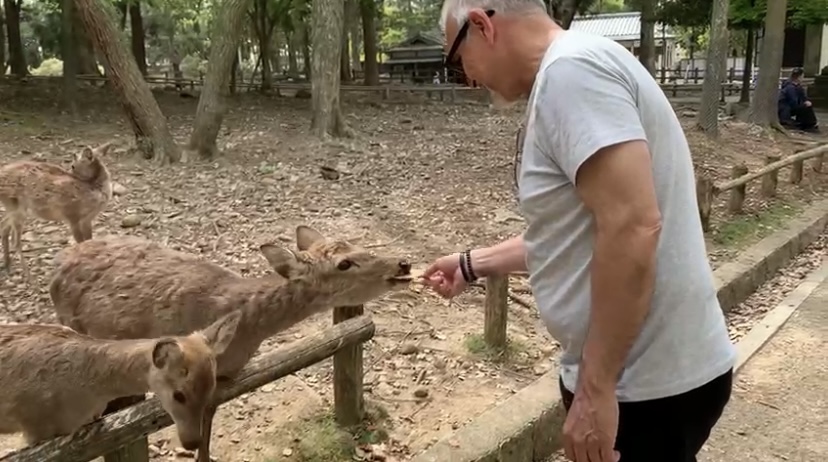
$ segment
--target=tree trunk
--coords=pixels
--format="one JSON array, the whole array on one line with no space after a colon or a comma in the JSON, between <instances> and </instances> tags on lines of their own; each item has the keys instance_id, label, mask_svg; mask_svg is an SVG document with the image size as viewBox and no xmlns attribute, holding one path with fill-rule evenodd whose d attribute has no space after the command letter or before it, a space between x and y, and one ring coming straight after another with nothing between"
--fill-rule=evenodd
<instances>
[{"instance_id":1,"label":"tree trunk","mask_svg":"<svg viewBox=\"0 0 828 462\"><path fill-rule=\"evenodd\" d=\"M28 74L25 56L20 31L20 10L21 0L4 0L4 6L6 18L7 46L8 44L9 63L11 74L22 77Z\"/></svg>"},{"instance_id":2,"label":"tree trunk","mask_svg":"<svg viewBox=\"0 0 828 462\"><path fill-rule=\"evenodd\" d=\"M63 84L62 101L63 109L72 114L76 114L78 59L74 27L75 21L74 8L74 0L61 0L62 16L62 28L61 46L63 65Z\"/></svg>"},{"instance_id":3,"label":"tree trunk","mask_svg":"<svg viewBox=\"0 0 828 462\"><path fill-rule=\"evenodd\" d=\"M100 76L102 75L96 61L94 47L89 37L84 28L79 15L77 7L73 8L73 31L75 40L75 44L77 48L78 66L78 72L82 75L93 75Z\"/></svg>"},{"instance_id":4,"label":"tree trunk","mask_svg":"<svg viewBox=\"0 0 828 462\"><path fill-rule=\"evenodd\" d=\"M5 77L7 67L6 60L6 56L5 52L6 48L5 20L3 6L4 5L0 4L0 81Z\"/></svg>"},{"instance_id":5,"label":"tree trunk","mask_svg":"<svg viewBox=\"0 0 828 462\"><path fill-rule=\"evenodd\" d=\"M718 123L719 103L722 81L728 48L728 22L729 0L714 0L711 18L710 41L708 48L700 108L696 125L709 136L714 138L718 137Z\"/></svg>"},{"instance_id":6,"label":"tree trunk","mask_svg":"<svg viewBox=\"0 0 828 462\"><path fill-rule=\"evenodd\" d=\"M348 20L347 24L349 29L350 40L351 50L350 48L351 63L350 67L355 74L361 70L360 57L361 48L360 44L362 40L360 32L360 24L361 20L360 16L359 5L360 0L349 0L346 4L346 16Z\"/></svg>"},{"instance_id":7,"label":"tree trunk","mask_svg":"<svg viewBox=\"0 0 828 462\"><path fill-rule=\"evenodd\" d=\"M363 30L364 68L364 84L367 86L379 86L378 44L376 25L377 11L375 0L358 0L360 4L360 11L362 20Z\"/></svg>"},{"instance_id":8,"label":"tree trunk","mask_svg":"<svg viewBox=\"0 0 828 462\"><path fill-rule=\"evenodd\" d=\"M639 60L649 72L651 75L655 75L655 18L656 0L643 0L641 3L640 37Z\"/></svg>"},{"instance_id":9,"label":"tree trunk","mask_svg":"<svg viewBox=\"0 0 828 462\"><path fill-rule=\"evenodd\" d=\"M753 63L754 47L756 39L756 33L755 28L750 27L746 29L746 42L744 66L743 67L742 84L739 102L743 104L749 104L750 100L750 85L752 80L753 70Z\"/></svg>"},{"instance_id":10,"label":"tree trunk","mask_svg":"<svg viewBox=\"0 0 828 462\"><path fill-rule=\"evenodd\" d=\"M115 15L109 2L105 0L74 0L85 30L92 40L103 61L106 74L116 93L120 98L136 137L137 146L147 158L153 158L161 164L179 161L181 153L172 136L168 127L166 118L160 109L148 85L141 75L137 65L126 44L122 41L114 20Z\"/></svg>"},{"instance_id":11,"label":"tree trunk","mask_svg":"<svg viewBox=\"0 0 828 462\"><path fill-rule=\"evenodd\" d=\"M299 34L295 30L289 33L286 33L288 52L288 76L293 79L298 79L298 63L296 50L299 44L298 38Z\"/></svg>"},{"instance_id":12,"label":"tree trunk","mask_svg":"<svg viewBox=\"0 0 828 462\"><path fill-rule=\"evenodd\" d=\"M778 81L781 70L785 31L787 0L768 0L765 21L765 29L759 59L759 73L753 100L750 107L749 116L750 122L765 127L771 126L782 129L778 119L777 110Z\"/></svg>"},{"instance_id":13,"label":"tree trunk","mask_svg":"<svg viewBox=\"0 0 828 462\"><path fill-rule=\"evenodd\" d=\"M340 0L312 0L312 8L311 19L313 54L312 61L312 104L313 110L312 129L318 137L323 138L329 135L340 137L349 135L340 107L339 71L342 46L342 38L344 26L344 2Z\"/></svg>"},{"instance_id":14,"label":"tree trunk","mask_svg":"<svg viewBox=\"0 0 828 462\"><path fill-rule=\"evenodd\" d=\"M272 51L268 57L271 64L271 72L281 76L282 73L282 68L281 51L283 45L280 32L276 25L274 24L271 34Z\"/></svg>"},{"instance_id":15,"label":"tree trunk","mask_svg":"<svg viewBox=\"0 0 828 462\"><path fill-rule=\"evenodd\" d=\"M141 74L147 76L147 67L145 45L145 36L141 9L140 0L131 0L129 4L129 10L131 34L131 40L132 52L138 65Z\"/></svg>"},{"instance_id":16,"label":"tree trunk","mask_svg":"<svg viewBox=\"0 0 828 462\"><path fill-rule=\"evenodd\" d=\"M349 26L349 19L347 13L347 3L350 3L350 0L346 0L346 7L343 16L343 22L342 37L340 41L341 45L340 60L340 78L341 82L351 82L350 55L349 36L348 32Z\"/></svg>"},{"instance_id":17,"label":"tree trunk","mask_svg":"<svg viewBox=\"0 0 828 462\"><path fill-rule=\"evenodd\" d=\"M225 97L227 93L235 55L237 50L246 13L250 5L250 0L223 0L214 21L214 26L211 32L211 44L205 80L199 100L193 131L189 143L189 148L197 152L202 159L211 159L218 154L216 142L226 108Z\"/></svg>"},{"instance_id":18,"label":"tree trunk","mask_svg":"<svg viewBox=\"0 0 828 462\"><path fill-rule=\"evenodd\" d=\"M302 35L302 44L303 66L304 70L305 78L309 80L312 79L312 75L311 46L311 38L309 28L304 25L301 27Z\"/></svg>"},{"instance_id":19,"label":"tree trunk","mask_svg":"<svg viewBox=\"0 0 828 462\"><path fill-rule=\"evenodd\" d=\"M562 0L551 4L552 14L553 18L558 21L562 28L569 29L569 28L576 13L578 4L578 0Z\"/></svg>"},{"instance_id":20,"label":"tree trunk","mask_svg":"<svg viewBox=\"0 0 828 462\"><path fill-rule=\"evenodd\" d=\"M126 26L126 22L128 13L127 0L122 0L114 3L116 8L118 12L119 24L120 30L125 30Z\"/></svg>"}]
</instances>

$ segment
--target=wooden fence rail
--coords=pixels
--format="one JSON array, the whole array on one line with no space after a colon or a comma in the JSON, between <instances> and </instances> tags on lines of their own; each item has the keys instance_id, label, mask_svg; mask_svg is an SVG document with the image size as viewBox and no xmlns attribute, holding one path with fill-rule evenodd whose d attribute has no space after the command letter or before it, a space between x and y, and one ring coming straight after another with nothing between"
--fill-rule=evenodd
<instances>
[{"instance_id":1,"label":"wooden fence rail","mask_svg":"<svg viewBox=\"0 0 828 462\"><path fill-rule=\"evenodd\" d=\"M53 439L34 446L24 448L0 458L0 462L87 462L99 456L115 453L152 433L171 425L172 420L156 399L150 399L104 417L85 426L74 434ZM374 337L375 327L373 321L367 316L357 316L337 323L332 327L299 340L275 351L255 357L245 367L234 381L216 390L215 402L221 404L330 357L353 349ZM335 372L340 381L345 380L353 383L339 385L337 409L362 409L362 375L347 374L347 378L343 379ZM360 365L348 364L349 371L362 369L362 356L356 357L350 352L351 361ZM142 459L120 459L124 462L148 462L145 455ZM341 358L333 366L342 368L344 364ZM341 311L339 317L344 318L351 315Z\"/></svg>"},{"instance_id":2,"label":"wooden fence rail","mask_svg":"<svg viewBox=\"0 0 828 462\"><path fill-rule=\"evenodd\" d=\"M811 169L816 172L823 172L824 157L828 156L828 144L801 151L783 159L778 156L767 156L765 166L750 173L746 165L735 165L732 170L732 179L716 185L710 178L703 175L698 176L696 185L699 210L704 230L709 231L709 222L713 201L716 195L729 190L731 195L728 202L728 209L733 213L741 212L745 197L746 185L753 180L762 178L761 194L766 197L773 197L776 193L780 169L791 166L789 182L798 185L802 180L806 161L812 159ZM509 276L488 277L485 284L486 293L484 319L484 340L489 347L503 351L507 343L507 329L508 303L510 299L523 305L528 304L509 291Z\"/></svg>"},{"instance_id":3,"label":"wooden fence rail","mask_svg":"<svg viewBox=\"0 0 828 462\"><path fill-rule=\"evenodd\" d=\"M394 93L416 93L437 94L441 100L455 101L458 94L473 95L480 97L487 97L488 93L485 89L453 84L387 84L372 86L352 84L342 84L339 89L343 92L365 92L381 94L383 99L389 99ZM172 86L179 88L188 88L192 90L203 85L203 81L194 79L179 79L164 77L146 76L145 81L153 85ZM660 83L662 90L669 96L676 97L681 93L697 93L702 91L702 83ZM273 82L270 90L277 92L284 90L291 91L311 91L311 84L307 82ZM724 102L725 97L740 91L741 83L725 83L721 85L720 98ZM97 75L78 75L77 80L92 82L106 82L108 78ZM237 82L234 87L251 91L260 89L260 84ZM49 76L27 76L26 79L58 79L61 77Z\"/></svg>"}]
</instances>

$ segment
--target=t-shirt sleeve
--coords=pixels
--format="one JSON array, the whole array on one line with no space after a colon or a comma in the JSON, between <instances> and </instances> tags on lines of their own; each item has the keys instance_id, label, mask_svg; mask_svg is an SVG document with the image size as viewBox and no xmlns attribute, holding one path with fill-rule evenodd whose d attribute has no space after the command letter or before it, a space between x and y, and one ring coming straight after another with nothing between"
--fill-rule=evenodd
<instances>
[{"instance_id":1,"label":"t-shirt sleeve","mask_svg":"<svg viewBox=\"0 0 828 462\"><path fill-rule=\"evenodd\" d=\"M575 184L578 170L583 163L602 148L629 141L647 140L636 103L636 90L617 68L583 57L560 57L546 68L536 101L534 129L538 135L539 142L548 155L559 165L571 182Z\"/></svg>"}]
</instances>

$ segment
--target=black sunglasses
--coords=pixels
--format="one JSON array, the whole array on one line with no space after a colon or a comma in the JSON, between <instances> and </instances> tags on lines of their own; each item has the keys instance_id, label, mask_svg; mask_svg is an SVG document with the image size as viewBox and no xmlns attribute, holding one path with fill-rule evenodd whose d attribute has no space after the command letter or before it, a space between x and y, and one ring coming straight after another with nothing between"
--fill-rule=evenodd
<instances>
[{"instance_id":1,"label":"black sunglasses","mask_svg":"<svg viewBox=\"0 0 828 462\"><path fill-rule=\"evenodd\" d=\"M456 37L444 61L445 67L458 67L461 62L455 62L455 56L460 45L467 34L470 24L468 19L466 19L460 28ZM491 18L495 13L495 11L490 9L485 11L486 16Z\"/></svg>"}]
</instances>

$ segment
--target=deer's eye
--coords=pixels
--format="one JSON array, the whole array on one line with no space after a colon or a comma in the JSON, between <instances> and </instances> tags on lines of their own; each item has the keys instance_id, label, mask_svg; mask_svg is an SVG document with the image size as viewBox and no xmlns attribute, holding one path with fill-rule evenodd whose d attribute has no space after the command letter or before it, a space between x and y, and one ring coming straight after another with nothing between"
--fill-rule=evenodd
<instances>
[{"instance_id":1,"label":"deer's eye","mask_svg":"<svg viewBox=\"0 0 828 462\"><path fill-rule=\"evenodd\" d=\"M186 399L185 395L181 392L176 390L173 394L173 399L180 404L186 404Z\"/></svg>"},{"instance_id":2,"label":"deer's eye","mask_svg":"<svg viewBox=\"0 0 828 462\"><path fill-rule=\"evenodd\" d=\"M337 264L337 269L344 271L349 269L353 266L353 262L351 260L345 259L344 259Z\"/></svg>"}]
</instances>

